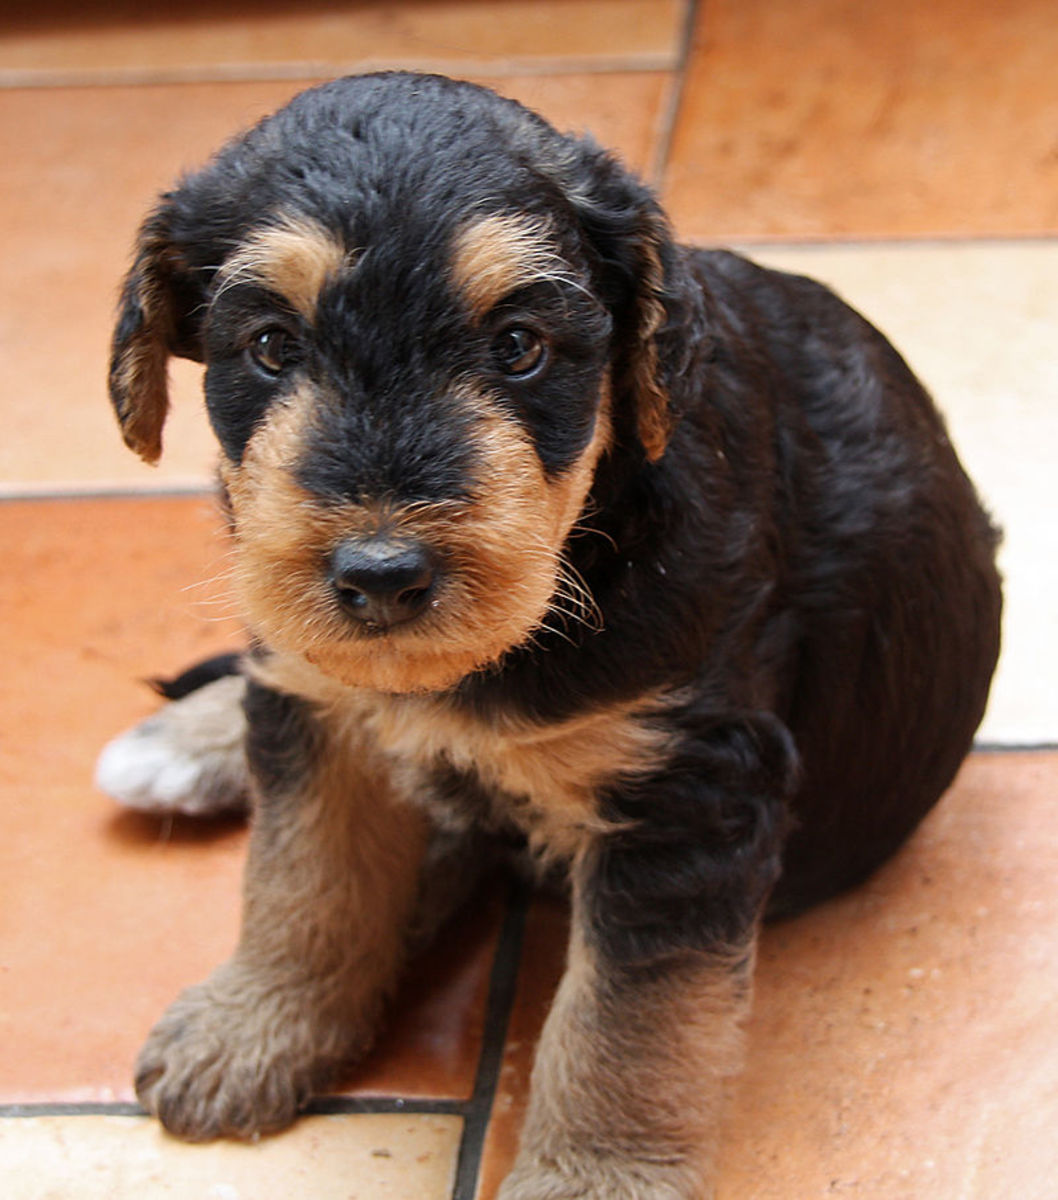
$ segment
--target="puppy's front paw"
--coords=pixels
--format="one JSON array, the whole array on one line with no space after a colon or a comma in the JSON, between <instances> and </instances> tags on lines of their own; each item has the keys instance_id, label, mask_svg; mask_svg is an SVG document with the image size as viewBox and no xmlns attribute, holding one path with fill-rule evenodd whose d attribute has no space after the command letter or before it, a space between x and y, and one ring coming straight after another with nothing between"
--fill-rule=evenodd
<instances>
[{"instance_id":1,"label":"puppy's front paw","mask_svg":"<svg viewBox=\"0 0 1058 1200\"><path fill-rule=\"evenodd\" d=\"M325 1086L351 1048L351 1038L325 1026L313 1009L312 997L278 989L268 990L229 967L180 995L152 1031L137 1060L135 1083L140 1101L172 1134L198 1142L224 1136L247 1139L288 1126L313 1093Z\"/></svg>"}]
</instances>

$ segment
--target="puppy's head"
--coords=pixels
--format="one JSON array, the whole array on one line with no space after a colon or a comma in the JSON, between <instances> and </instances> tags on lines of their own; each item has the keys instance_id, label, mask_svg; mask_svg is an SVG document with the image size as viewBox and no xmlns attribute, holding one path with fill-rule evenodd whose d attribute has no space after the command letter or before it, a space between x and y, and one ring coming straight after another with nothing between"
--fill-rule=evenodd
<instances>
[{"instance_id":1,"label":"puppy's head","mask_svg":"<svg viewBox=\"0 0 1058 1200\"><path fill-rule=\"evenodd\" d=\"M479 88L433 77L386 75L346 79L303 94L165 195L145 223L126 283L113 348L110 391L127 443L147 460L158 459L167 404L165 367L170 353L206 362L206 405L222 450L221 473L232 511L237 583L251 626L268 644L300 654L343 682L393 691L444 689L532 636L560 592L564 544L589 495L597 463L616 444L648 461L663 454L672 416L659 348L675 258L662 216L647 191L593 145L561 137L525 109Z\"/></svg>"}]
</instances>

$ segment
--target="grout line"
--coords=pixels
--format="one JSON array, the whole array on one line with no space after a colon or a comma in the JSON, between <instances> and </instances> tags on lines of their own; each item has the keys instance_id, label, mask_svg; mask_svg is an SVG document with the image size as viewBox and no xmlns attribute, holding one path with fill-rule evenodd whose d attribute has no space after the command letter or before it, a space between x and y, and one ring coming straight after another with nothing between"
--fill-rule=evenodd
<instances>
[{"instance_id":1,"label":"grout line","mask_svg":"<svg viewBox=\"0 0 1058 1200\"><path fill-rule=\"evenodd\" d=\"M146 1110L135 1102L40 1102L0 1104L0 1119L67 1116L92 1116L97 1115L147 1117Z\"/></svg>"},{"instance_id":2,"label":"grout line","mask_svg":"<svg viewBox=\"0 0 1058 1200\"><path fill-rule=\"evenodd\" d=\"M311 82L343 75L393 69L487 79L502 79L520 76L556 76L670 72L678 66L672 54L661 51L636 54L584 57L558 56L554 57L473 59L447 58L375 58L239 64L210 64L171 68L118 67L98 69L0 69L0 90L99 87L118 87L285 82Z\"/></svg>"},{"instance_id":3,"label":"grout line","mask_svg":"<svg viewBox=\"0 0 1058 1200\"><path fill-rule=\"evenodd\" d=\"M0 484L0 504L71 502L101 499L120 499L124 500L155 499L211 498L217 496L216 486L205 484L175 485L145 488L135 486L107 485L64 488L56 487L46 489L6 490Z\"/></svg>"},{"instance_id":4,"label":"grout line","mask_svg":"<svg viewBox=\"0 0 1058 1200\"><path fill-rule=\"evenodd\" d=\"M987 231L973 232L954 231L949 233L934 231L919 233L847 232L805 232L800 235L788 234L719 234L714 237L689 237L682 239L698 246L724 245L748 254L766 250L863 250L894 247L917 249L944 249L968 246L1016 246L1054 243L1058 238L1058 223L1053 229L1018 232Z\"/></svg>"},{"instance_id":5,"label":"grout line","mask_svg":"<svg viewBox=\"0 0 1058 1200\"><path fill-rule=\"evenodd\" d=\"M451 1200L475 1200L488 1127L502 1067L509 1021L515 998L531 889L525 882L516 879L511 886L511 892L491 974L483 1040L473 1094L467 1109Z\"/></svg>"},{"instance_id":6,"label":"grout line","mask_svg":"<svg viewBox=\"0 0 1058 1200\"><path fill-rule=\"evenodd\" d=\"M1058 750L1058 742L1050 741L1031 742L1003 741L984 741L974 743L972 753L999 754L1036 753L1052 753Z\"/></svg>"},{"instance_id":7,"label":"grout line","mask_svg":"<svg viewBox=\"0 0 1058 1200\"><path fill-rule=\"evenodd\" d=\"M468 1100L395 1097L325 1096L314 1100L301 1111L301 1115L352 1115L375 1114L443 1115L466 1116L470 1104Z\"/></svg>"},{"instance_id":8,"label":"grout line","mask_svg":"<svg viewBox=\"0 0 1058 1200\"><path fill-rule=\"evenodd\" d=\"M467 1100L393 1097L330 1096L316 1099L299 1112L299 1116L318 1115L370 1115L374 1114L443 1115L466 1116L469 1106ZM135 1102L88 1102L35 1102L0 1104L0 1119L67 1116L71 1117L105 1115L149 1118L147 1111Z\"/></svg>"},{"instance_id":9,"label":"grout line","mask_svg":"<svg viewBox=\"0 0 1058 1200\"><path fill-rule=\"evenodd\" d=\"M649 177L651 185L659 194L662 190L669 161L677 121L682 107L685 90L687 71L691 56L698 19L700 0L686 0L683 25L680 35L677 59L670 73L673 78L667 104L659 122L659 133Z\"/></svg>"}]
</instances>

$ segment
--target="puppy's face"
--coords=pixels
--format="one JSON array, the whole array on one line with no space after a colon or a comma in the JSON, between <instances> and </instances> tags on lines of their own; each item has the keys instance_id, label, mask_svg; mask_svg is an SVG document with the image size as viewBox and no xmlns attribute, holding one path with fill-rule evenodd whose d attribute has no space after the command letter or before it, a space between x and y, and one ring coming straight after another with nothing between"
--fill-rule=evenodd
<instances>
[{"instance_id":1,"label":"puppy's face","mask_svg":"<svg viewBox=\"0 0 1058 1200\"><path fill-rule=\"evenodd\" d=\"M387 96L345 80L340 111L344 137L334 135L335 114L302 97L300 120L279 114L182 186L145 224L115 341L111 389L129 442L149 459L160 449L165 355L171 351L205 359L207 407L223 453L221 473L233 517L236 584L252 628L268 645L299 654L342 682L396 692L443 689L526 641L563 599L563 548L590 491L596 465L613 441L615 302L605 292L599 256L568 198L512 142L528 116L490 94L439 82L426 111L403 77L389 77ZM436 131L465 121L472 113L500 111L508 146L478 125L461 143ZM239 181L256 173L259 183L240 192Z\"/></svg>"},{"instance_id":2,"label":"puppy's face","mask_svg":"<svg viewBox=\"0 0 1058 1200\"><path fill-rule=\"evenodd\" d=\"M590 291L588 274L543 220L502 213L452 220L430 252L410 238L397 220L356 246L317 223L289 213L252 232L220 272L206 325L207 404L224 452L222 471L234 519L237 581L250 621L269 644L298 652L344 682L397 691L445 687L530 636L558 588L562 547L585 500L596 463L610 437L606 373L610 319Z\"/></svg>"}]
</instances>

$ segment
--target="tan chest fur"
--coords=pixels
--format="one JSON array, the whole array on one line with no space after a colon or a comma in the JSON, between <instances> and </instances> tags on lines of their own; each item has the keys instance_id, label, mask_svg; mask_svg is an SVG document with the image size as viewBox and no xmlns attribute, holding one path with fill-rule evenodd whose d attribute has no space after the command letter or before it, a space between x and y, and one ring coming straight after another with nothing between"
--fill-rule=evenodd
<instances>
[{"instance_id":1,"label":"tan chest fur","mask_svg":"<svg viewBox=\"0 0 1058 1200\"><path fill-rule=\"evenodd\" d=\"M565 857L575 854L587 836L608 826L596 803L601 788L622 776L640 774L662 763L669 739L661 723L650 719L657 706L656 698L602 709L552 726L525 721L489 722L473 719L430 697L389 697L348 688L326 677L301 660L276 657L259 673L264 681L317 702L352 739L365 733L409 780L441 763L476 775L502 808L497 814L521 827L537 852Z\"/></svg>"}]
</instances>

